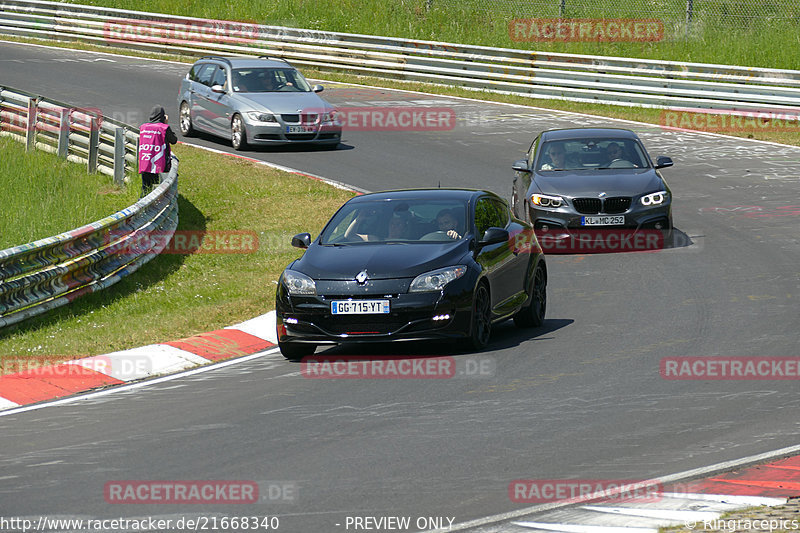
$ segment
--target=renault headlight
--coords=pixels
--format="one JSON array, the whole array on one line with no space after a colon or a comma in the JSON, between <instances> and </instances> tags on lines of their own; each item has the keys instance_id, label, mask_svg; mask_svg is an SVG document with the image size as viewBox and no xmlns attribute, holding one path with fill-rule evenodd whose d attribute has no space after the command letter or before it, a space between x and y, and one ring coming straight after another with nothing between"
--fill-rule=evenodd
<instances>
[{"instance_id":1,"label":"renault headlight","mask_svg":"<svg viewBox=\"0 0 800 533\"><path fill-rule=\"evenodd\" d=\"M286 269L283 274L282 281L290 295L312 295L316 294L316 289L314 280L308 276L299 272Z\"/></svg>"},{"instance_id":2,"label":"renault headlight","mask_svg":"<svg viewBox=\"0 0 800 533\"><path fill-rule=\"evenodd\" d=\"M424 273L418 276L412 281L409 292L427 292L440 291L449 283L463 276L467 271L467 267L462 265L444 268Z\"/></svg>"}]
</instances>

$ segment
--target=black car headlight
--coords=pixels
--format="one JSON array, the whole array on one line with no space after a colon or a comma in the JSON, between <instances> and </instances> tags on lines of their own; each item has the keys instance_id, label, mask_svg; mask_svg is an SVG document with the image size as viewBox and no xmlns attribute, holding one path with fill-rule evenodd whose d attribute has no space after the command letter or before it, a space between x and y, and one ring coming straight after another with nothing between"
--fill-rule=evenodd
<instances>
[{"instance_id":1,"label":"black car headlight","mask_svg":"<svg viewBox=\"0 0 800 533\"><path fill-rule=\"evenodd\" d=\"M536 193L531 195L531 200L534 205L541 207L559 208L566 202L560 197L541 194Z\"/></svg>"},{"instance_id":2,"label":"black car headlight","mask_svg":"<svg viewBox=\"0 0 800 533\"><path fill-rule=\"evenodd\" d=\"M269 113L257 112L249 112L248 115L252 120L260 122L277 122L276 118L273 114Z\"/></svg>"},{"instance_id":3,"label":"black car headlight","mask_svg":"<svg viewBox=\"0 0 800 533\"><path fill-rule=\"evenodd\" d=\"M316 289L314 280L308 276L299 272L287 269L283 273L282 278L282 282L286 288L290 295L316 295Z\"/></svg>"},{"instance_id":4,"label":"black car headlight","mask_svg":"<svg viewBox=\"0 0 800 533\"><path fill-rule=\"evenodd\" d=\"M642 205L647 206L655 206L660 205L666 202L669 198L669 194L665 191L661 191L649 194L642 197L640 201Z\"/></svg>"},{"instance_id":5,"label":"black car headlight","mask_svg":"<svg viewBox=\"0 0 800 533\"><path fill-rule=\"evenodd\" d=\"M467 271L467 267L462 265L439 269L421 274L414 279L410 286L409 292L425 292L440 291L449 283L463 276Z\"/></svg>"}]
</instances>

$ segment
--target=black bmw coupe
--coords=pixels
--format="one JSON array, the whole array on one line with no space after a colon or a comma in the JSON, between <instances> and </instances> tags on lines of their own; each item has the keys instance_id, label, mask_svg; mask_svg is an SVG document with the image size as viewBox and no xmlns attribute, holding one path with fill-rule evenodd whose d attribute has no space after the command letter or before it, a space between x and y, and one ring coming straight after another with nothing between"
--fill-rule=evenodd
<instances>
[{"instance_id":1,"label":"black bmw coupe","mask_svg":"<svg viewBox=\"0 0 800 533\"><path fill-rule=\"evenodd\" d=\"M294 236L292 245L306 250L302 257L289 265L279 279L276 298L277 332L281 353L290 360L313 354L317 345L458 338L476 350L488 345L492 324L511 317L519 327L540 327L545 317L547 272L544 257L530 225L513 217L505 200L488 191L459 189L420 189L373 193L355 197L341 206L314 241L308 232Z\"/></svg>"}]
</instances>

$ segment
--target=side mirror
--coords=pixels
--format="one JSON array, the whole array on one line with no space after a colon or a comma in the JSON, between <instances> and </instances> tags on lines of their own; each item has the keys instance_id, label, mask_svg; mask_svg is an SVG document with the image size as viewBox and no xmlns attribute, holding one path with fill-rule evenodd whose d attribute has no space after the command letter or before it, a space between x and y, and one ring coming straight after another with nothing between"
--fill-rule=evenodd
<instances>
[{"instance_id":1,"label":"side mirror","mask_svg":"<svg viewBox=\"0 0 800 533\"><path fill-rule=\"evenodd\" d=\"M660 156L658 157L657 158L655 168L657 169L669 167L673 166L673 162L671 158L666 156Z\"/></svg>"},{"instance_id":2,"label":"side mirror","mask_svg":"<svg viewBox=\"0 0 800 533\"><path fill-rule=\"evenodd\" d=\"M324 89L325 88L321 85L317 84L312 87L312 91L315 93L319 93L323 91Z\"/></svg>"},{"instance_id":3,"label":"side mirror","mask_svg":"<svg viewBox=\"0 0 800 533\"><path fill-rule=\"evenodd\" d=\"M523 159L524 160L520 160L516 161L512 164L512 168L517 171L522 172L530 173L531 171L528 167L527 161Z\"/></svg>"},{"instance_id":4,"label":"side mirror","mask_svg":"<svg viewBox=\"0 0 800 533\"><path fill-rule=\"evenodd\" d=\"M499 243L508 242L509 238L510 238L509 233L506 229L495 227L490 227L485 232L483 236L478 243L479 247L482 247Z\"/></svg>"},{"instance_id":5,"label":"side mirror","mask_svg":"<svg viewBox=\"0 0 800 533\"><path fill-rule=\"evenodd\" d=\"M291 244L292 246L297 248L306 249L310 246L311 242L311 237L310 233L301 233L296 235L292 237Z\"/></svg>"},{"instance_id":6,"label":"side mirror","mask_svg":"<svg viewBox=\"0 0 800 533\"><path fill-rule=\"evenodd\" d=\"M225 93L225 90L223 86L218 84L211 86L211 91L215 93Z\"/></svg>"}]
</instances>

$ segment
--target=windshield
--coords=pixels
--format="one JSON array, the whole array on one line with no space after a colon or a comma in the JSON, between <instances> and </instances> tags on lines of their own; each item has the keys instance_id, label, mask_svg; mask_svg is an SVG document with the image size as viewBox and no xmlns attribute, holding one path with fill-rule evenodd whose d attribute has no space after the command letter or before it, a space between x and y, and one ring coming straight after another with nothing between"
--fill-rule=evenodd
<instances>
[{"instance_id":1,"label":"windshield","mask_svg":"<svg viewBox=\"0 0 800 533\"><path fill-rule=\"evenodd\" d=\"M641 145L637 141L627 138L592 138L561 141L551 141L544 143L541 147L535 168L539 170L588 170L614 168L649 168L649 162Z\"/></svg>"},{"instance_id":2,"label":"windshield","mask_svg":"<svg viewBox=\"0 0 800 533\"><path fill-rule=\"evenodd\" d=\"M322 232L321 241L323 245L379 243L428 242L448 242L463 238L467 225L467 202L457 200L407 199L409 198L369 201L359 201L346 204L334 217Z\"/></svg>"},{"instance_id":3,"label":"windshield","mask_svg":"<svg viewBox=\"0 0 800 533\"><path fill-rule=\"evenodd\" d=\"M233 88L234 92L249 93L278 92L310 92L311 88L307 82L297 70L290 68L241 68L233 70Z\"/></svg>"}]
</instances>

